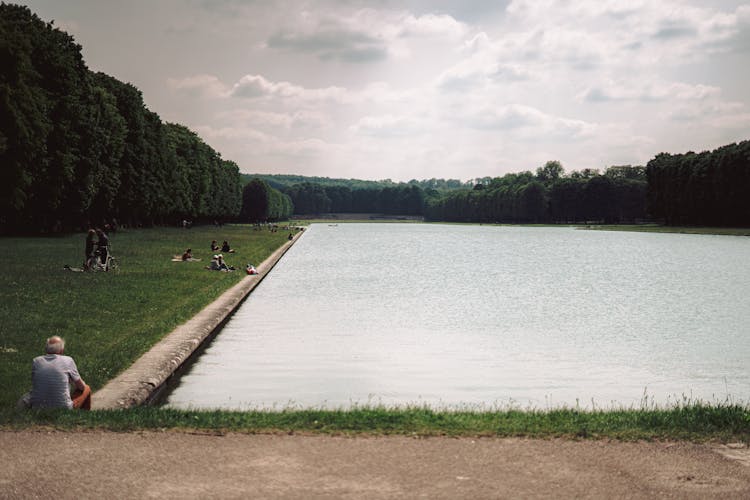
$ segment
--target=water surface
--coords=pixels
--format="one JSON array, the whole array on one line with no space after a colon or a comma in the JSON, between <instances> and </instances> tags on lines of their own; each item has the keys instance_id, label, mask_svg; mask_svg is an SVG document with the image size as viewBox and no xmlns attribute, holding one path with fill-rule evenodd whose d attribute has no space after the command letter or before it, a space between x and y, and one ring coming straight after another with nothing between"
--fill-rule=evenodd
<instances>
[{"instance_id":1,"label":"water surface","mask_svg":"<svg viewBox=\"0 0 750 500\"><path fill-rule=\"evenodd\" d=\"M336 408L368 404L487 408L512 406L545 408L578 405L584 407L641 406L645 396L648 402L666 405L685 399L711 401L750 401L748 326L750 322L750 239L741 237L592 231L558 228L397 224L312 225L247 300L169 397L168 406L186 408Z\"/></svg>"}]
</instances>

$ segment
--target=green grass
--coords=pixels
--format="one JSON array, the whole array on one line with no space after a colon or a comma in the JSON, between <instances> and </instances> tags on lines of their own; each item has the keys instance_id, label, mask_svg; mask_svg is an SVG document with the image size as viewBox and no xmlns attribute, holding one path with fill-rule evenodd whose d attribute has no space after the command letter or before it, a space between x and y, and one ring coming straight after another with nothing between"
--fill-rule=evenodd
<instances>
[{"instance_id":1,"label":"green grass","mask_svg":"<svg viewBox=\"0 0 750 500\"><path fill-rule=\"evenodd\" d=\"M175 429L195 431L261 433L367 434L384 435L525 437L548 438L552 437L632 440L647 439L662 439L704 441L750 441L750 413L746 407L735 405L716 405L688 404L670 409L614 410L583 411L572 409L543 410L457 411L437 411L426 408L392 409L382 408L358 408L350 410L297 410L275 411L192 411L152 408L140 408L124 411L71 412L62 410L52 411L6 412L5 425L7 429L49 427L66 430L92 429L122 431Z\"/></svg>"},{"instance_id":2,"label":"green grass","mask_svg":"<svg viewBox=\"0 0 750 500\"><path fill-rule=\"evenodd\" d=\"M623 224L621 225L602 225L580 226L579 229L614 231L654 232L665 233L694 234L722 235L741 236L750 236L750 228L735 228L713 227L687 226L668 226L652 224L634 225Z\"/></svg>"},{"instance_id":3,"label":"green grass","mask_svg":"<svg viewBox=\"0 0 750 500\"><path fill-rule=\"evenodd\" d=\"M166 334L187 320L245 276L244 267L248 262L257 265L287 240L287 232L252 231L249 226L229 225L220 228L207 226L188 229L166 228L121 231L111 236L113 252L120 264L119 272L82 273L63 270L63 265L80 266L83 259L85 235L79 234L57 237L21 238L0 238L0 251L9 261L0 279L0 408L12 407L20 396L30 389L30 370L32 358L43 353L45 338L58 334L66 339L66 352L75 358L82 376L95 390L122 371ZM240 271L231 273L211 272L203 268L211 258L210 243L212 239L229 241L237 253L224 255L228 264L238 267ZM181 254L188 246L202 262L171 262L172 255Z\"/></svg>"}]
</instances>

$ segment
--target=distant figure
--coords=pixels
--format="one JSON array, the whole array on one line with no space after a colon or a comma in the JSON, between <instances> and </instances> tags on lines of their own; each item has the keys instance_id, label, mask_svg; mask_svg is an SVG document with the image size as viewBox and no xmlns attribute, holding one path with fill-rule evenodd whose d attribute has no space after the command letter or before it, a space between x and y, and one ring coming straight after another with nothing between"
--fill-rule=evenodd
<instances>
[{"instance_id":1,"label":"distant figure","mask_svg":"<svg viewBox=\"0 0 750 500\"><path fill-rule=\"evenodd\" d=\"M217 262L218 264L219 270L224 271L229 271L234 269L235 268L230 268L223 259L223 255L219 253Z\"/></svg>"},{"instance_id":2,"label":"distant figure","mask_svg":"<svg viewBox=\"0 0 750 500\"><path fill-rule=\"evenodd\" d=\"M54 336L47 339L45 351L47 355L35 357L32 363L32 390L29 396L28 400L32 408L75 408L90 410L91 406L91 389L80 376L73 358L64 355L65 342L60 336ZM76 389L72 396L70 392L70 384L74 385Z\"/></svg>"},{"instance_id":3,"label":"distant figure","mask_svg":"<svg viewBox=\"0 0 750 500\"><path fill-rule=\"evenodd\" d=\"M255 275L259 274L257 270L252 264L248 263L246 269L246 273L249 275Z\"/></svg>"},{"instance_id":4,"label":"distant figure","mask_svg":"<svg viewBox=\"0 0 750 500\"><path fill-rule=\"evenodd\" d=\"M289 241L293 240L294 237L292 233L289 233L288 238L288 240L291 240Z\"/></svg>"},{"instance_id":5,"label":"distant figure","mask_svg":"<svg viewBox=\"0 0 750 500\"><path fill-rule=\"evenodd\" d=\"M96 232L98 237L97 246L100 260L103 265L106 264L107 254L108 256L109 239L105 232L97 227Z\"/></svg>"},{"instance_id":6,"label":"distant figure","mask_svg":"<svg viewBox=\"0 0 750 500\"><path fill-rule=\"evenodd\" d=\"M224 240L221 249L221 251L225 253L234 253L234 250L230 248L230 246L226 240Z\"/></svg>"},{"instance_id":7,"label":"distant figure","mask_svg":"<svg viewBox=\"0 0 750 500\"><path fill-rule=\"evenodd\" d=\"M89 229L87 234L85 246L85 256L83 268L85 270L89 270L93 264L93 260L95 257L95 245L94 238L96 235L96 231L93 229Z\"/></svg>"},{"instance_id":8,"label":"distant figure","mask_svg":"<svg viewBox=\"0 0 750 500\"><path fill-rule=\"evenodd\" d=\"M219 250L220 248L216 240L212 240L211 245L211 251L215 252Z\"/></svg>"},{"instance_id":9,"label":"distant figure","mask_svg":"<svg viewBox=\"0 0 750 500\"><path fill-rule=\"evenodd\" d=\"M182 254L181 260L182 258L182 261L188 261L193 259L192 250L193 249L189 248Z\"/></svg>"},{"instance_id":10,"label":"distant figure","mask_svg":"<svg viewBox=\"0 0 750 500\"><path fill-rule=\"evenodd\" d=\"M219 271L221 270L219 266L218 257L218 255L213 255L213 256L208 266L206 266L206 269L214 271Z\"/></svg>"}]
</instances>

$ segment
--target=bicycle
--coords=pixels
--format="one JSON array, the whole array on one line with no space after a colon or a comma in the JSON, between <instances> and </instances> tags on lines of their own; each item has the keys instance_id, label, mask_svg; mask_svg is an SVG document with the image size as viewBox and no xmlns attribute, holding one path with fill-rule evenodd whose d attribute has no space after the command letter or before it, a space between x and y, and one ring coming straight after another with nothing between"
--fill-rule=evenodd
<instances>
[{"instance_id":1,"label":"bicycle","mask_svg":"<svg viewBox=\"0 0 750 500\"><path fill-rule=\"evenodd\" d=\"M119 264L116 258L112 254L111 245L106 246L106 257L104 262L101 261L101 256L102 252L99 248L94 252L93 261L89 267L89 270L96 272L105 271L103 272L114 271L119 271Z\"/></svg>"}]
</instances>

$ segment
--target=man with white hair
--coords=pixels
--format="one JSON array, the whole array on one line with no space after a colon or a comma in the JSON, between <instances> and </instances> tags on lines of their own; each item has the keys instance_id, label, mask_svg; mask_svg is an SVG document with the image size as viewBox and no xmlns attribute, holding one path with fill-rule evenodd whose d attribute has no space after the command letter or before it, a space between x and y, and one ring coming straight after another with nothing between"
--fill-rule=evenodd
<instances>
[{"instance_id":1,"label":"man with white hair","mask_svg":"<svg viewBox=\"0 0 750 500\"><path fill-rule=\"evenodd\" d=\"M46 355L34 358L32 365L32 390L30 396L30 404L32 408L77 408L89 410L91 406L91 389L80 376L73 358L64 355L65 342L60 336L53 336L48 339L46 345ZM75 385L76 391L71 395L70 389L70 384Z\"/></svg>"}]
</instances>

